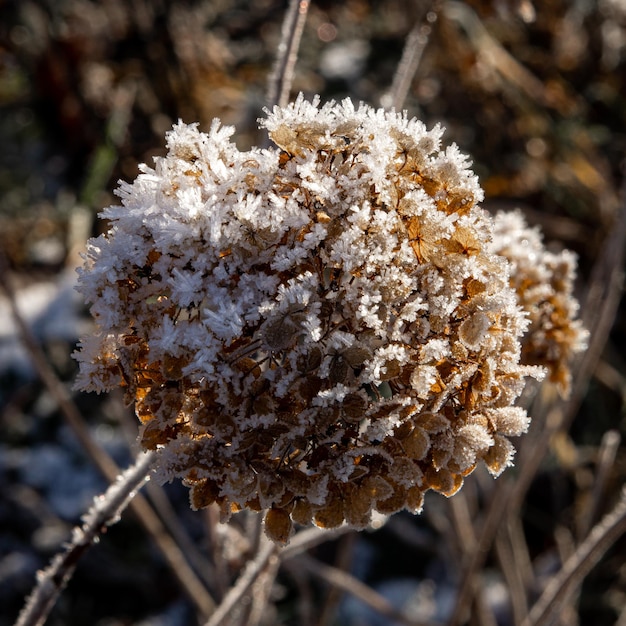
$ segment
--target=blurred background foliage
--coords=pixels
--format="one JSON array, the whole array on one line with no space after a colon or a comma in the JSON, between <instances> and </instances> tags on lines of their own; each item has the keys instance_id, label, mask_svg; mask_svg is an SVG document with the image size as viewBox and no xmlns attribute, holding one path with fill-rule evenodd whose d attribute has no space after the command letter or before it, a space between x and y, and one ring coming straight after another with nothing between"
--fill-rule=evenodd
<instances>
[{"instance_id":1,"label":"blurred background foliage","mask_svg":"<svg viewBox=\"0 0 626 626\"><path fill-rule=\"evenodd\" d=\"M241 150L265 141L255 122L261 114L287 2L279 0L217 0L168 2L164 0L0 0L0 245L22 309L61 379L70 385L75 370L69 353L87 319L71 294L73 271L86 238L105 228L95 214L113 202L118 179L133 180L138 164L164 153L164 134L179 117L206 130L215 116L237 128L235 138ZM416 24L429 24L429 39L403 107L430 126L440 122L448 129L445 138L471 155L486 193L486 209L521 207L530 222L542 227L548 240L577 251L580 261L579 297L583 303L608 237L616 227L626 148L626 2L622 0L506 0L454 2L319 0L312 3L303 36L292 92L380 104L388 91L407 36ZM45 563L93 496L104 485L64 426L56 406L27 364L4 301L0 301L0 603L9 609L0 626L11 623L38 567ZM554 435L551 451L532 484L522 510L526 540L537 571L552 571L574 536L592 496L599 448L607 429L624 435L626 386L626 315L622 302L609 335L566 428ZM122 523L86 559L49 622L56 624L193 623L192 612L165 567L130 520ZM433 495L422 518L402 517L352 546L364 578L374 586L398 579L434 579L440 603L453 574L447 550L427 545L434 536L450 533L446 500ZM615 624L626 624L626 544L618 544L587 581L578 607L563 624ZM120 463L128 462L135 424L118 397L98 398L76 397L94 435ZM600 497L599 514L610 507L626 477L626 455L620 446ZM203 516L187 511L186 494L172 486L167 492L194 539L207 543ZM293 624L293 583L286 577L277 623ZM340 624L375 624L374 617L363 617L346 602ZM498 614L498 624L514 623L506 607ZM607 262L620 263L620 249ZM602 308L602 301L589 302L591 309ZM331 546L319 558L332 558Z\"/></svg>"}]
</instances>

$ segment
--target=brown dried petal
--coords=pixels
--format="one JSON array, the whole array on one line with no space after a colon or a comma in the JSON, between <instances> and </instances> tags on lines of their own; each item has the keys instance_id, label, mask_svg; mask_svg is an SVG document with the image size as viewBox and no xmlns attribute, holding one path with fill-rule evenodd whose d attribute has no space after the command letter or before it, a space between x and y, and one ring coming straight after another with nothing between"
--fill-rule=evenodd
<instances>
[{"instance_id":1,"label":"brown dried petal","mask_svg":"<svg viewBox=\"0 0 626 626\"><path fill-rule=\"evenodd\" d=\"M348 395L343 399L342 408L344 415L344 419L348 422L353 423L357 423L362 419L367 406L367 400L359 393L353 393Z\"/></svg>"},{"instance_id":2,"label":"brown dried petal","mask_svg":"<svg viewBox=\"0 0 626 626\"><path fill-rule=\"evenodd\" d=\"M420 513L422 509L424 501L424 492L422 487L414 486L407 489L406 506L407 510L415 514Z\"/></svg>"},{"instance_id":3,"label":"brown dried petal","mask_svg":"<svg viewBox=\"0 0 626 626\"><path fill-rule=\"evenodd\" d=\"M293 521L297 523L305 526L311 523L313 515L313 510L311 504L308 500L302 499L298 499L295 503L293 510L291 514Z\"/></svg>"},{"instance_id":4,"label":"brown dried petal","mask_svg":"<svg viewBox=\"0 0 626 626\"><path fill-rule=\"evenodd\" d=\"M471 350L479 350L484 339L488 333L492 323L490 319L486 313L479 311L463 321L459 327L459 339L465 346Z\"/></svg>"},{"instance_id":5,"label":"brown dried petal","mask_svg":"<svg viewBox=\"0 0 626 626\"><path fill-rule=\"evenodd\" d=\"M402 486L391 481L387 481L393 490L392 494L387 498L377 501L376 508L381 514L392 514L404 508L406 500L406 489Z\"/></svg>"},{"instance_id":6,"label":"brown dried petal","mask_svg":"<svg viewBox=\"0 0 626 626\"><path fill-rule=\"evenodd\" d=\"M329 493L329 497L322 507L315 511L314 518L315 524L322 528L334 528L340 526L344 520L344 508L342 499L339 493Z\"/></svg>"},{"instance_id":7,"label":"brown dried petal","mask_svg":"<svg viewBox=\"0 0 626 626\"><path fill-rule=\"evenodd\" d=\"M437 470L433 467L429 467L425 476L425 485L434 490L448 497L454 495L461 487L463 483L463 476L459 474L454 474L446 469Z\"/></svg>"},{"instance_id":8,"label":"brown dried petal","mask_svg":"<svg viewBox=\"0 0 626 626\"><path fill-rule=\"evenodd\" d=\"M487 416L492 424L494 429L499 433L506 436L518 436L526 432L528 428L530 420L526 412L522 407L504 407L496 409L490 409L486 411Z\"/></svg>"},{"instance_id":9,"label":"brown dried petal","mask_svg":"<svg viewBox=\"0 0 626 626\"><path fill-rule=\"evenodd\" d=\"M510 466L514 453L514 447L508 439L500 435L494 435L494 444L482 458L489 472L495 476L499 476L506 467Z\"/></svg>"},{"instance_id":10,"label":"brown dried petal","mask_svg":"<svg viewBox=\"0 0 626 626\"><path fill-rule=\"evenodd\" d=\"M357 345L353 345L342 352L342 356L349 365L351 367L355 369L361 366L366 361L372 357L372 353L370 349L365 346Z\"/></svg>"},{"instance_id":11,"label":"brown dried petal","mask_svg":"<svg viewBox=\"0 0 626 626\"><path fill-rule=\"evenodd\" d=\"M292 521L288 512L283 509L271 507L267 512L265 516L265 532L269 539L284 546L288 541L293 529Z\"/></svg>"},{"instance_id":12,"label":"brown dried petal","mask_svg":"<svg viewBox=\"0 0 626 626\"><path fill-rule=\"evenodd\" d=\"M368 489L358 485L354 485L346 489L344 508L344 512L347 523L358 528L365 528L369 523L370 517L370 513L373 503L371 496Z\"/></svg>"},{"instance_id":13,"label":"brown dried petal","mask_svg":"<svg viewBox=\"0 0 626 626\"><path fill-rule=\"evenodd\" d=\"M192 509L199 510L213 504L217 499L220 490L218 485L213 481L209 479L204 479L192 485L190 491L190 502Z\"/></svg>"},{"instance_id":14,"label":"brown dried petal","mask_svg":"<svg viewBox=\"0 0 626 626\"><path fill-rule=\"evenodd\" d=\"M411 459L418 460L422 460L426 455L430 447L430 438L423 428L417 427L402 441L402 445L406 453Z\"/></svg>"},{"instance_id":15,"label":"brown dried petal","mask_svg":"<svg viewBox=\"0 0 626 626\"><path fill-rule=\"evenodd\" d=\"M416 416L415 425L420 427L430 434L437 434L447 429L450 425L450 421L445 416L440 413L424 412Z\"/></svg>"}]
</instances>

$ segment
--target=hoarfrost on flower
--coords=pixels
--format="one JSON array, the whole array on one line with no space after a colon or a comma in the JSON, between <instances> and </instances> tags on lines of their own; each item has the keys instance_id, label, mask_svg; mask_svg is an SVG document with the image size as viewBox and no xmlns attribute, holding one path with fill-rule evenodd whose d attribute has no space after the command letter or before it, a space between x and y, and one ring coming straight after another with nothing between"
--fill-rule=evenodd
<instances>
[{"instance_id":1,"label":"hoarfrost on flower","mask_svg":"<svg viewBox=\"0 0 626 626\"><path fill-rule=\"evenodd\" d=\"M231 140L233 129L214 122L207 134L180 121L167 136L168 155L142 170L134 183L120 186L122 205L103 212L112 223L107 234L90 243L78 286L94 312L98 334L79 346L80 388L102 390L123 385L142 423L140 437L144 449L162 448L160 475L164 481L179 476L188 484L194 509L218 503L224 520L241 508L266 512L266 531L273 540L285 543L295 523L334 527L346 522L362 529L376 512L387 514L403 508L419 511L428 488L450 495L461 487L465 475L482 459L496 476L511 460L514 450L507 438L527 429L525 411L511 407L523 389L525 377L541 371L520 364L521 339L527 325L506 261L492 240L493 220L477 205L483 195L467 158L454 146L441 150L442 127L427 130L422 122L361 104L308 102L301 96L285 108L274 108L261 122L276 147L240 151ZM569 277L566 257L549 266L553 276Z\"/></svg>"}]
</instances>

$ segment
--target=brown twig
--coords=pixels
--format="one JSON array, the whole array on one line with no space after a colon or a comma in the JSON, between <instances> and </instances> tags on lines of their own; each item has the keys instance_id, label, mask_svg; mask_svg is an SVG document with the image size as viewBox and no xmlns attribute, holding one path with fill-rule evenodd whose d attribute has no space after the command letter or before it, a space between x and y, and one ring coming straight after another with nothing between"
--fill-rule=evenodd
<instances>
[{"instance_id":1,"label":"brown twig","mask_svg":"<svg viewBox=\"0 0 626 626\"><path fill-rule=\"evenodd\" d=\"M520 572L517 566L516 556L509 541L509 536L501 529L498 533L495 543L495 549L501 571L503 574L508 587L514 625L518 626L528 613L528 604L526 600L526 595Z\"/></svg>"},{"instance_id":2,"label":"brown twig","mask_svg":"<svg viewBox=\"0 0 626 626\"><path fill-rule=\"evenodd\" d=\"M560 571L550 580L543 593L531 610L527 619L523 622L522 626L547 626L566 601L574 589L578 587L607 551L626 530L626 489L623 488L620 499L612 511L603 518L592 530L587 538L564 564Z\"/></svg>"},{"instance_id":3,"label":"brown twig","mask_svg":"<svg viewBox=\"0 0 626 626\"><path fill-rule=\"evenodd\" d=\"M461 580L454 609L447 623L448 626L456 626L461 623L471 604L474 588L475 575L481 568L485 561L507 508L510 485L510 480L505 476L500 478L496 488L493 492L490 504L487 508L487 512L477 541L467 555L465 564L462 569Z\"/></svg>"},{"instance_id":4,"label":"brown twig","mask_svg":"<svg viewBox=\"0 0 626 626\"><path fill-rule=\"evenodd\" d=\"M308 528L298 532L291 540L288 546L282 549L280 553L280 557L283 561L294 557L320 544L337 538L344 534L356 531L348 526L343 526L338 528L329 530L325 530L315 527Z\"/></svg>"},{"instance_id":5,"label":"brown twig","mask_svg":"<svg viewBox=\"0 0 626 626\"><path fill-rule=\"evenodd\" d=\"M307 555L301 555L298 559L298 564L312 574L329 584L349 593L377 612L385 617L391 622L396 622L408 626L432 626L434 624L411 619L391 605L387 599L373 589L350 574L342 570L322 563Z\"/></svg>"},{"instance_id":6,"label":"brown twig","mask_svg":"<svg viewBox=\"0 0 626 626\"><path fill-rule=\"evenodd\" d=\"M282 567L288 574L290 579L295 585L297 589L296 599L298 620L299 626L314 626L315 600L310 578L302 570L298 564L297 559L282 561Z\"/></svg>"},{"instance_id":7,"label":"brown twig","mask_svg":"<svg viewBox=\"0 0 626 626\"><path fill-rule=\"evenodd\" d=\"M591 493L591 500L585 508L583 512L581 521L578 530L578 537L581 539L587 536L598 514L601 503L605 496L606 488L610 473L614 465L621 440L621 436L617 430L609 430L603 436L598 454L598 458L594 481L590 491Z\"/></svg>"},{"instance_id":8,"label":"brown twig","mask_svg":"<svg viewBox=\"0 0 626 626\"><path fill-rule=\"evenodd\" d=\"M333 621L337 608L342 596L342 590L332 585L327 593L326 598L320 613L320 616L317 622L317 626L329 626ZM341 571L349 571L355 544L356 535L353 533L345 535L338 540L337 553L335 568Z\"/></svg>"},{"instance_id":9,"label":"brown twig","mask_svg":"<svg viewBox=\"0 0 626 626\"><path fill-rule=\"evenodd\" d=\"M273 553L268 561L267 565L261 573L253 585L249 593L251 598L249 614L245 622L245 626L255 626L260 623L267 610L269 599L273 589L273 585L280 566L280 561L277 554Z\"/></svg>"},{"instance_id":10,"label":"brown twig","mask_svg":"<svg viewBox=\"0 0 626 626\"><path fill-rule=\"evenodd\" d=\"M247 565L235 583L228 591L220 604L211 615L205 626L218 626L224 623L235 606L242 599L259 576L263 572L271 558L275 555L278 549L275 545L268 541L262 543L256 557L251 561Z\"/></svg>"},{"instance_id":11,"label":"brown twig","mask_svg":"<svg viewBox=\"0 0 626 626\"><path fill-rule=\"evenodd\" d=\"M459 555L462 562L467 558L472 558L472 549L477 543L477 536L472 521L465 492L461 491L449 500L452 513L452 520L454 527L454 534L457 539L459 546ZM476 570L472 583L474 597L481 614L481 618L480 623L486 626L496 623L494 616L487 604L483 601L483 597L480 572Z\"/></svg>"},{"instance_id":12,"label":"brown twig","mask_svg":"<svg viewBox=\"0 0 626 626\"><path fill-rule=\"evenodd\" d=\"M207 540L216 574L216 592L218 600L222 600L227 591L230 581L230 574L228 565L224 556L224 550L223 533L220 532L219 510L217 505L213 504L205 509Z\"/></svg>"}]
</instances>

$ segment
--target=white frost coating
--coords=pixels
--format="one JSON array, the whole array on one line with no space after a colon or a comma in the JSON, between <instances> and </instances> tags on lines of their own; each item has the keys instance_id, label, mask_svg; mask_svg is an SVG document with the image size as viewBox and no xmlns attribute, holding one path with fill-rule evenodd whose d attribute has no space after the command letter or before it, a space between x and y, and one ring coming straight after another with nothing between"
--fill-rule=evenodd
<instances>
[{"instance_id":1,"label":"white frost coating","mask_svg":"<svg viewBox=\"0 0 626 626\"><path fill-rule=\"evenodd\" d=\"M141 421L141 441L146 449L162 448L159 478L182 477L191 487L192 506L199 508L217 501L225 519L238 508L271 509L270 519L333 527L346 521L361 528L375 511L386 514L404 507L420 511L423 492L431 488L449 495L461 486L464 474L483 458L495 475L509 463L512 453L503 437L524 431L524 412L502 413L522 392L525 376L541 373L520 364L521 337L528 323L509 280L511 267L493 248L493 219L476 205L484 196L467 158L454 145L440 150L443 129L362 104L307 102L301 95L291 106L273 109L260 123L277 147L240 152L230 138L234 130L214 122L207 133L179 122L167 136L168 154L119 190L123 205L104 211L112 224L108 233L89 244L78 287L90 305L97 325L97 339L84 341L78 353L80 388L101 391L123 385ZM426 419L436 411L450 427Z\"/></svg>"}]
</instances>

